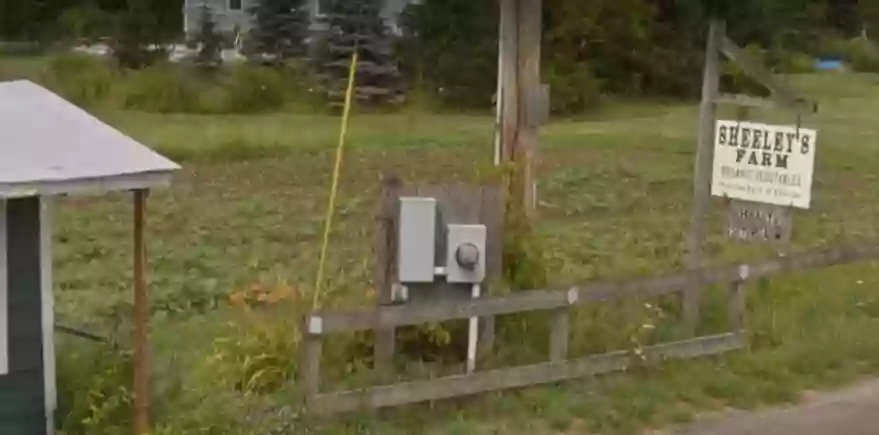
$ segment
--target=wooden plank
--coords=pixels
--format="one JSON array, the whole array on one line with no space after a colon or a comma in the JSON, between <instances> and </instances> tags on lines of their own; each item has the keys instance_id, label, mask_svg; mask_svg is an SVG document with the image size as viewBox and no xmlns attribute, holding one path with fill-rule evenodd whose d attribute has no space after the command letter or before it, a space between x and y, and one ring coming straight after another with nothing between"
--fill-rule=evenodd
<instances>
[{"instance_id":1,"label":"wooden plank","mask_svg":"<svg viewBox=\"0 0 879 435\"><path fill-rule=\"evenodd\" d=\"M374 284L379 306L388 305L393 302L393 288L396 282L397 228L397 219L399 204L399 194L402 188L402 183L398 177L392 174L386 174L382 180L380 201L376 219L376 227ZM374 367L378 373L390 373L395 348L396 330L393 326L375 330Z\"/></svg>"},{"instance_id":2,"label":"wooden plank","mask_svg":"<svg viewBox=\"0 0 879 435\"><path fill-rule=\"evenodd\" d=\"M520 292L508 295L471 300L449 301L439 301L429 304L417 304L402 306L382 307L377 310L325 313L313 315L322 319L324 333L358 331L394 325L403 326L442 321L509 314L526 311L557 308L567 305L567 292L547 291Z\"/></svg>"},{"instance_id":3,"label":"wooden plank","mask_svg":"<svg viewBox=\"0 0 879 435\"><path fill-rule=\"evenodd\" d=\"M732 265L703 269L658 277L636 279L625 281L596 283L564 290L536 290L519 292L501 296L455 302L445 301L432 304L382 307L378 309L347 312L318 313L312 316L321 319L323 333L365 330L396 325L401 326L474 317L492 316L538 310L551 310L589 302L617 300L622 298L659 296L676 292L691 282L698 282L705 286L716 284L727 284L737 280L748 282L781 274L862 261L879 259L879 244L873 245L825 249L773 258L754 264Z\"/></svg>"},{"instance_id":4,"label":"wooden plank","mask_svg":"<svg viewBox=\"0 0 879 435\"><path fill-rule=\"evenodd\" d=\"M693 207L687 253L687 267L693 271L701 266L703 240L705 232L705 221L709 210L711 197L710 190L712 176L714 127L716 118L716 101L719 90L719 64L718 47L725 34L725 23L713 19L710 25L707 44L700 111L699 130L694 175ZM699 284L694 282L686 288L683 299L684 316L687 323L692 327L697 323L699 315L699 299L700 289Z\"/></svg>"},{"instance_id":5,"label":"wooden plank","mask_svg":"<svg viewBox=\"0 0 879 435\"><path fill-rule=\"evenodd\" d=\"M479 393L551 383L623 370L629 367L631 360L628 352L620 351L571 361L551 362L440 378L371 388L363 390L321 394L314 397L310 410L319 414L327 414L393 406L470 395ZM743 344L741 336L734 334L725 334L659 345L646 348L645 353L650 360L691 358L722 353L741 348Z\"/></svg>"},{"instance_id":6,"label":"wooden plank","mask_svg":"<svg viewBox=\"0 0 879 435\"><path fill-rule=\"evenodd\" d=\"M771 91L773 99L780 105L801 114L816 113L818 109L817 103L809 101L804 98L796 96L795 92L786 85L780 81L770 72L763 67L760 63L756 61L744 50L736 45L732 40L723 35L720 42L720 50L731 60L740 66L748 76L757 81Z\"/></svg>"},{"instance_id":7,"label":"wooden plank","mask_svg":"<svg viewBox=\"0 0 879 435\"><path fill-rule=\"evenodd\" d=\"M552 329L550 339L550 362L560 362L568 359L568 353L570 330L570 310L566 308L555 310L553 317Z\"/></svg>"}]
</instances>

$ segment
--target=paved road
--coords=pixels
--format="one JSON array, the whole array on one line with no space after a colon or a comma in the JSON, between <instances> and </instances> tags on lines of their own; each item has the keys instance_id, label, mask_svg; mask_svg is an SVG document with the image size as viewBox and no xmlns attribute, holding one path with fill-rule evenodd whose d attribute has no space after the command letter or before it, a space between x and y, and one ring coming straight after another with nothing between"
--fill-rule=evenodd
<instances>
[{"instance_id":1,"label":"paved road","mask_svg":"<svg viewBox=\"0 0 879 435\"><path fill-rule=\"evenodd\" d=\"M706 419L676 434L681 435L879 435L879 380L862 383L842 392L809 394L802 404L792 407L769 410L755 413L738 412L711 419Z\"/></svg>"}]
</instances>

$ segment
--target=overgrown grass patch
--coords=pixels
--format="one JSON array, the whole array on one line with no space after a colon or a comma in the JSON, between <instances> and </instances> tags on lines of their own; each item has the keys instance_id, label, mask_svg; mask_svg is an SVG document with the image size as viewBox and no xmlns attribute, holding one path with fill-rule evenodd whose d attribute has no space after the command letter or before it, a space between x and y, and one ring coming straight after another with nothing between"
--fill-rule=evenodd
<instances>
[{"instance_id":1,"label":"overgrown grass patch","mask_svg":"<svg viewBox=\"0 0 879 435\"><path fill-rule=\"evenodd\" d=\"M291 320L289 341L295 341L295 323L310 303L339 122L338 118L290 113L254 115L165 115L104 109L95 112L124 132L186 163L173 188L152 194L148 215L155 347L157 422L163 433L265 433L273 427L304 434L304 423L296 409L295 350L286 338L254 340L229 297L255 287L275 288L282 282L301 298L277 309L254 307L251 313L275 326ZM879 370L879 301L877 264L867 263L777 278L748 287L749 349L722 357L667 364L563 385L413 406L313 424L309 430L321 433L553 433L557 432L619 434L686 421L696 412L730 406L746 408L795 399L801 389L833 386ZM654 275L681 269L690 214L696 118L695 107L620 103L590 118L552 123L542 133L538 238L549 283L558 286L595 280ZM474 181L483 176L473 169L491 164L493 118L489 116L441 116L419 113L355 116L345 158L337 219L331 239L326 304L330 309L373 305L371 247L380 174L394 170L410 183ZM819 128L817 174L812 209L795 212L795 250L876 239L879 192L875 187L879 143L873 115L879 108L879 86L874 75L802 75L794 82L820 101L822 113L802 120L804 126ZM130 321L130 198L119 195L98 199L67 198L59 201L56 234L57 308L60 321L126 337ZM672 299L591 305L574 314L571 351L579 355L632 347L631 335L649 321L657 328L644 342L677 338L677 302ZM357 383L367 372L369 337L342 337L327 348L331 388ZM538 314L533 321L510 328L497 346L512 357L533 362L545 357L548 328ZM773 253L772 248L734 244L723 237L722 201L717 200L706 248L712 262L756 261ZM725 328L724 288L705 291L702 333ZM286 384L248 395L226 379L250 378L264 368L269 385ZM780 111L753 114L770 122L796 123L796 117ZM287 354L290 359L264 357L265 366L235 358ZM241 347L217 347L217 338L243 339ZM421 375L435 367L410 361L409 372ZM210 364L217 349L237 357ZM452 363L437 372L458 370Z\"/></svg>"}]
</instances>

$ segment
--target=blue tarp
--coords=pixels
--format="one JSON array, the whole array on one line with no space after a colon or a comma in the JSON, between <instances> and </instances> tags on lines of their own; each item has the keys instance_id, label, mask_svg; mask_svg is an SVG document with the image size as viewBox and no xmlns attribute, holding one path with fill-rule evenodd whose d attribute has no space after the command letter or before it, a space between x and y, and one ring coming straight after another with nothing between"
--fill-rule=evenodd
<instances>
[{"instance_id":1,"label":"blue tarp","mask_svg":"<svg viewBox=\"0 0 879 435\"><path fill-rule=\"evenodd\" d=\"M823 71L836 71L844 69L844 64L842 61L834 59L818 59L815 64L815 69Z\"/></svg>"}]
</instances>

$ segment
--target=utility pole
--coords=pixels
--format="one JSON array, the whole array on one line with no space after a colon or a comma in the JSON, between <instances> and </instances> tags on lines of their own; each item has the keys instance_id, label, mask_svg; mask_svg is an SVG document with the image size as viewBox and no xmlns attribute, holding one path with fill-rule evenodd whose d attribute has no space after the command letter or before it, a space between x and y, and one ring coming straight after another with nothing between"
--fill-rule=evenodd
<instances>
[{"instance_id":1,"label":"utility pole","mask_svg":"<svg viewBox=\"0 0 879 435\"><path fill-rule=\"evenodd\" d=\"M546 105L540 76L542 25L542 0L500 0L498 103L500 139L496 144L496 162L514 164L516 169L513 182L522 184L512 186L511 192L521 196L518 200L528 215L532 217L536 206L536 190L535 177L538 146L538 129L545 116Z\"/></svg>"}]
</instances>

